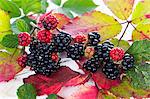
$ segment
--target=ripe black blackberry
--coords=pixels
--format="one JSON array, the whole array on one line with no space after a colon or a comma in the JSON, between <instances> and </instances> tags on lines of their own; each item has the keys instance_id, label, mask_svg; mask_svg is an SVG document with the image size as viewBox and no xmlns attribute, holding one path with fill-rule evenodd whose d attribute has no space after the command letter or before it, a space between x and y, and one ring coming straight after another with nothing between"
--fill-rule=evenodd
<instances>
[{"instance_id":1,"label":"ripe black blackberry","mask_svg":"<svg viewBox=\"0 0 150 99\"><path fill-rule=\"evenodd\" d=\"M51 42L51 44L43 43L33 38L32 42L31 42L29 50L30 52L31 53L27 55L27 66L30 66L32 69L33 71L34 69L35 73L46 75L48 76L49 75L53 72L58 71L56 70L60 67L59 62L58 60L58 62L54 61L52 61L52 57L51 57L53 45Z\"/></svg>"},{"instance_id":2,"label":"ripe black blackberry","mask_svg":"<svg viewBox=\"0 0 150 99\"><path fill-rule=\"evenodd\" d=\"M117 64L114 64L112 60L111 60L107 62L102 69L102 71L106 76L108 79L115 80L119 75L119 70L116 65Z\"/></svg>"},{"instance_id":3,"label":"ripe black blackberry","mask_svg":"<svg viewBox=\"0 0 150 99\"><path fill-rule=\"evenodd\" d=\"M72 40L71 34L70 36L69 34L62 32L61 31L59 35L58 33L58 35L54 37L54 43L56 47L58 52L60 52L65 51L70 44Z\"/></svg>"},{"instance_id":4,"label":"ripe black blackberry","mask_svg":"<svg viewBox=\"0 0 150 99\"><path fill-rule=\"evenodd\" d=\"M125 56L123 58L122 65L124 70L127 70L133 67L134 65L134 60L133 56L132 56L129 54L125 54Z\"/></svg>"},{"instance_id":5,"label":"ripe black blackberry","mask_svg":"<svg viewBox=\"0 0 150 99\"><path fill-rule=\"evenodd\" d=\"M90 32L88 35L88 45L92 46L96 46L100 41L100 36L98 32Z\"/></svg>"},{"instance_id":6,"label":"ripe black blackberry","mask_svg":"<svg viewBox=\"0 0 150 99\"><path fill-rule=\"evenodd\" d=\"M109 51L110 53L110 50L115 46L113 44L107 41L102 44L97 45L95 48L95 50L94 57L98 57L99 59L99 61L103 61L106 62L110 60Z\"/></svg>"},{"instance_id":7,"label":"ripe black blackberry","mask_svg":"<svg viewBox=\"0 0 150 99\"><path fill-rule=\"evenodd\" d=\"M99 61L98 62L97 58L92 58L90 59L86 62L83 64L83 68L84 68L88 71L92 72L93 73L97 71L97 70L100 66Z\"/></svg>"},{"instance_id":8,"label":"ripe black blackberry","mask_svg":"<svg viewBox=\"0 0 150 99\"><path fill-rule=\"evenodd\" d=\"M83 44L77 43L73 44L75 45L70 45L67 50L67 57L72 58L74 60L79 60L84 54L84 49Z\"/></svg>"}]
</instances>

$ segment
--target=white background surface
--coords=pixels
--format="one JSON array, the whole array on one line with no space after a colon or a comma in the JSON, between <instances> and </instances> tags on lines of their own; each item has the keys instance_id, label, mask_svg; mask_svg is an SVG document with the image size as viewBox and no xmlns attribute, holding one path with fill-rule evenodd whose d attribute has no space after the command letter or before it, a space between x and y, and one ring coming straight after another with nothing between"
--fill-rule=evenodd
<instances>
[{"instance_id":1,"label":"white background surface","mask_svg":"<svg viewBox=\"0 0 150 99\"><path fill-rule=\"evenodd\" d=\"M30 75L34 74L34 72L29 71L29 69L27 68L25 69L16 76L15 79L12 80L8 82L1 82L0 85L0 99L17 99L16 90L17 92L18 87L22 85L23 84L23 80L21 79L28 77ZM124 22L123 20L119 20L104 4L102 0L94 0L94 1L97 5L101 5L97 8L95 9L98 10L111 16L115 17L120 23ZM58 93L62 96L67 97L67 95L70 94L70 96L72 92L73 94L73 92L78 90L78 89L76 86L75 88L71 87L69 88L64 88ZM131 26L129 26L124 37L122 38L125 40L131 40L131 36L133 29L133 27ZM53 9L57 8L57 6L49 2L50 6L48 9L49 12L52 8ZM72 69L77 70L78 68L76 66L70 65ZM95 84L91 81L90 81L86 84L93 85ZM46 96L41 96L43 97L38 97L38 99L45 99ZM127 24L123 24L122 26L123 26L122 32L123 31ZM62 93L67 91L68 92L69 92L68 94L66 95L67 94ZM121 31L121 33L116 37L120 37L122 33ZM139 0L134 0L136 1L135 3L136 5ZM67 0L63 0L63 2L65 1ZM67 65L71 64L73 63L70 63ZM129 20L131 18L130 16ZM51 0L47 0L49 1ZM86 3L86 0L85 1Z\"/></svg>"}]
</instances>

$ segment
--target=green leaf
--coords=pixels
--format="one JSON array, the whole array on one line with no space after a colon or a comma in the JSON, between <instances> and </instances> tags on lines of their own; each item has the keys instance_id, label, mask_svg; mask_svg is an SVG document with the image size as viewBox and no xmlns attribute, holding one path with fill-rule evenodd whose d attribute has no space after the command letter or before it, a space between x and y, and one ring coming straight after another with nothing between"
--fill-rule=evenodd
<instances>
[{"instance_id":1,"label":"green leaf","mask_svg":"<svg viewBox=\"0 0 150 99\"><path fill-rule=\"evenodd\" d=\"M52 0L53 3L59 6L61 5L61 0Z\"/></svg>"},{"instance_id":2,"label":"green leaf","mask_svg":"<svg viewBox=\"0 0 150 99\"><path fill-rule=\"evenodd\" d=\"M74 17L70 10L69 10L65 8L59 8L57 9L56 10L56 11L65 15L69 17L70 18L74 18Z\"/></svg>"},{"instance_id":3,"label":"green leaf","mask_svg":"<svg viewBox=\"0 0 150 99\"><path fill-rule=\"evenodd\" d=\"M30 32L30 30L29 26L26 22L26 21L22 19L20 19L16 20L11 26L12 30L15 34L18 34L22 32Z\"/></svg>"},{"instance_id":4,"label":"green leaf","mask_svg":"<svg viewBox=\"0 0 150 99\"><path fill-rule=\"evenodd\" d=\"M57 99L57 95L53 94L51 94L46 98L49 99Z\"/></svg>"},{"instance_id":5,"label":"green leaf","mask_svg":"<svg viewBox=\"0 0 150 99\"><path fill-rule=\"evenodd\" d=\"M121 40L119 44L119 46L118 45L119 40L115 38L110 41L114 44L115 47L121 47L122 48L126 51L127 51L130 46L128 42L124 40Z\"/></svg>"},{"instance_id":6,"label":"green leaf","mask_svg":"<svg viewBox=\"0 0 150 99\"><path fill-rule=\"evenodd\" d=\"M150 0L143 0L139 1L137 5L136 6L136 7L133 12L132 17L133 23L136 24L142 23L143 21L148 20L150 23L150 19L146 17L148 16L146 15L150 15L150 8L149 3L150 5Z\"/></svg>"},{"instance_id":7,"label":"green leaf","mask_svg":"<svg viewBox=\"0 0 150 99\"><path fill-rule=\"evenodd\" d=\"M150 90L150 64L145 63L144 65L142 64L137 64L136 63L135 68L132 69L127 72L127 76L129 76L132 80L132 82L131 83L134 88L145 89Z\"/></svg>"},{"instance_id":8,"label":"green leaf","mask_svg":"<svg viewBox=\"0 0 150 99\"><path fill-rule=\"evenodd\" d=\"M132 45L128 50L127 52L132 55L133 55L136 63L140 63L144 61L149 61L150 59L150 41L148 40L143 40L139 41L135 41Z\"/></svg>"},{"instance_id":9,"label":"green leaf","mask_svg":"<svg viewBox=\"0 0 150 99\"><path fill-rule=\"evenodd\" d=\"M41 12L44 13L45 13L48 6L48 4L47 0L41 0Z\"/></svg>"},{"instance_id":10,"label":"green leaf","mask_svg":"<svg viewBox=\"0 0 150 99\"><path fill-rule=\"evenodd\" d=\"M8 14L9 13L7 13L0 9L0 33L3 32L9 31L10 29L10 18Z\"/></svg>"},{"instance_id":11,"label":"green leaf","mask_svg":"<svg viewBox=\"0 0 150 99\"><path fill-rule=\"evenodd\" d=\"M103 0L108 7L108 9L109 7L111 11L119 18L123 20L127 20L131 13L132 13L132 9L134 4L134 0Z\"/></svg>"},{"instance_id":12,"label":"green leaf","mask_svg":"<svg viewBox=\"0 0 150 99\"><path fill-rule=\"evenodd\" d=\"M138 97L144 97L148 95L150 93L146 91L145 90L133 88L130 83L131 82L126 79L128 78L125 78L121 81L123 82L119 85L110 89L110 92L117 97L119 97L116 99L123 98L127 99L133 96ZM137 75L134 75L134 76L138 78Z\"/></svg>"},{"instance_id":13,"label":"green leaf","mask_svg":"<svg viewBox=\"0 0 150 99\"><path fill-rule=\"evenodd\" d=\"M86 12L94 10L97 6L92 0L86 0L86 3L85 0L69 0L65 2L63 6L63 8L65 8L74 12L78 14L82 14Z\"/></svg>"},{"instance_id":14,"label":"green leaf","mask_svg":"<svg viewBox=\"0 0 150 99\"><path fill-rule=\"evenodd\" d=\"M21 13L18 7L14 2L6 0L0 0L0 8L8 12L11 17L18 17L22 14Z\"/></svg>"},{"instance_id":15,"label":"green leaf","mask_svg":"<svg viewBox=\"0 0 150 99\"><path fill-rule=\"evenodd\" d=\"M1 44L5 47L11 48L15 48L18 47L18 36L13 34L8 34L4 36L1 42Z\"/></svg>"},{"instance_id":16,"label":"green leaf","mask_svg":"<svg viewBox=\"0 0 150 99\"><path fill-rule=\"evenodd\" d=\"M132 39L133 41L137 40L141 40L148 39L150 40L150 24L139 24L138 26L137 24L136 31L135 29L132 33Z\"/></svg>"},{"instance_id":17,"label":"green leaf","mask_svg":"<svg viewBox=\"0 0 150 99\"><path fill-rule=\"evenodd\" d=\"M30 84L25 84L21 86L20 86L18 90L17 89L17 94L19 99L36 99L36 91L34 87Z\"/></svg>"},{"instance_id":18,"label":"green leaf","mask_svg":"<svg viewBox=\"0 0 150 99\"><path fill-rule=\"evenodd\" d=\"M40 1L42 0L13 0L13 2L15 2L19 7L23 9L25 15L26 13L26 15L31 12L35 13L39 13L44 12L42 11L46 8L44 7L48 5L47 4L46 2L48 1L44 0Z\"/></svg>"}]
</instances>

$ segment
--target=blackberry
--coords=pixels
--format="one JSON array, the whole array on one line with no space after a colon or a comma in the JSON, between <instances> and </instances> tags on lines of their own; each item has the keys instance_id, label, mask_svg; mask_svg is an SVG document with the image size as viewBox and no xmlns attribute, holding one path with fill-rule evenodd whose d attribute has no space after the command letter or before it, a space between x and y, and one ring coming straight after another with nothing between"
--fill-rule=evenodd
<instances>
[{"instance_id":1,"label":"blackberry","mask_svg":"<svg viewBox=\"0 0 150 99\"><path fill-rule=\"evenodd\" d=\"M116 65L117 64L114 64L112 60L111 60L107 62L102 69L102 71L106 76L108 79L115 80L119 75L119 70Z\"/></svg>"},{"instance_id":2,"label":"blackberry","mask_svg":"<svg viewBox=\"0 0 150 99\"><path fill-rule=\"evenodd\" d=\"M70 44L72 40L71 35L68 34L63 32L59 32L61 33L59 34L58 35L54 37L54 43L56 47L58 52L60 52L65 51Z\"/></svg>"},{"instance_id":3,"label":"blackberry","mask_svg":"<svg viewBox=\"0 0 150 99\"><path fill-rule=\"evenodd\" d=\"M18 65L19 65L24 68L26 66L27 56L26 54L25 54L21 56L17 59Z\"/></svg>"},{"instance_id":4,"label":"blackberry","mask_svg":"<svg viewBox=\"0 0 150 99\"><path fill-rule=\"evenodd\" d=\"M100 66L99 61L98 62L97 58L92 58L90 59L86 62L83 64L83 68L84 68L88 71L92 72L93 73L97 71L97 70Z\"/></svg>"},{"instance_id":5,"label":"blackberry","mask_svg":"<svg viewBox=\"0 0 150 99\"><path fill-rule=\"evenodd\" d=\"M84 49L83 44L76 43L73 45L71 45L68 47L67 54L68 57L73 59L74 60L79 60L84 54Z\"/></svg>"},{"instance_id":6,"label":"blackberry","mask_svg":"<svg viewBox=\"0 0 150 99\"><path fill-rule=\"evenodd\" d=\"M110 56L109 55L110 51L113 47L114 45L111 43L107 41L106 43L105 41L102 45L100 44L95 47L95 50L94 57L98 57L99 59L99 61L103 61L106 62L110 60Z\"/></svg>"},{"instance_id":7,"label":"blackberry","mask_svg":"<svg viewBox=\"0 0 150 99\"><path fill-rule=\"evenodd\" d=\"M133 67L134 65L134 60L133 56L132 56L129 54L125 54L125 56L123 58L122 65L124 70L127 70Z\"/></svg>"},{"instance_id":8,"label":"blackberry","mask_svg":"<svg viewBox=\"0 0 150 99\"><path fill-rule=\"evenodd\" d=\"M35 73L40 74L47 75L47 76L51 74L51 73L56 71L58 70L60 66L59 61L54 61L52 56L53 50L52 51L53 47L53 46L52 42L51 44L44 43L39 41L34 38L33 38L32 42L31 42L29 50L30 52L31 53L27 55L27 62L26 64L32 68L33 71L34 69Z\"/></svg>"},{"instance_id":9,"label":"blackberry","mask_svg":"<svg viewBox=\"0 0 150 99\"><path fill-rule=\"evenodd\" d=\"M96 46L100 41L100 36L98 32L90 32L88 35L88 45L92 46Z\"/></svg>"}]
</instances>

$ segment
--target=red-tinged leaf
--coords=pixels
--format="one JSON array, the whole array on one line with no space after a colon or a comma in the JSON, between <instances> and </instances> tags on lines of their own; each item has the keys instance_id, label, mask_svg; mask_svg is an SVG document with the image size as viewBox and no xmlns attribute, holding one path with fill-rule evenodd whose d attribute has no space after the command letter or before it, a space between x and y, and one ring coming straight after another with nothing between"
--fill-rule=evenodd
<instances>
[{"instance_id":1,"label":"red-tinged leaf","mask_svg":"<svg viewBox=\"0 0 150 99\"><path fill-rule=\"evenodd\" d=\"M107 39L112 38L118 34L120 33L122 27L118 22L117 20L112 17L102 13L98 11L95 11L87 13L80 17L77 17L70 22L69 23L69 24L63 26L65 27L61 28L66 31L74 37L75 36L78 34L82 33L83 34L87 35L89 32L94 31L98 31L100 33L102 40L103 41Z\"/></svg>"},{"instance_id":2,"label":"red-tinged leaf","mask_svg":"<svg viewBox=\"0 0 150 99\"><path fill-rule=\"evenodd\" d=\"M99 88L106 89L110 89L111 87L119 85L120 81L121 80L115 79L117 80L111 80L107 78L106 77L99 69L96 73L93 73L92 77L93 79L96 83Z\"/></svg>"},{"instance_id":3,"label":"red-tinged leaf","mask_svg":"<svg viewBox=\"0 0 150 99\"><path fill-rule=\"evenodd\" d=\"M79 75L76 77L68 81L64 86L67 86L65 87L70 86L76 86L80 84L83 84L89 80L90 78L88 74L84 74L86 75Z\"/></svg>"},{"instance_id":4,"label":"red-tinged leaf","mask_svg":"<svg viewBox=\"0 0 150 99\"><path fill-rule=\"evenodd\" d=\"M135 0L103 0L108 7L108 9L109 7L111 11L119 18L123 20L129 19L128 18L132 12L132 10L134 3Z\"/></svg>"},{"instance_id":5,"label":"red-tinged leaf","mask_svg":"<svg viewBox=\"0 0 150 99\"><path fill-rule=\"evenodd\" d=\"M69 19L66 15L59 13L54 13L54 15L55 15L59 22L58 26L56 27L60 28L64 27L62 26L64 25L68 23L69 23L70 19L70 17Z\"/></svg>"},{"instance_id":6,"label":"red-tinged leaf","mask_svg":"<svg viewBox=\"0 0 150 99\"><path fill-rule=\"evenodd\" d=\"M136 30L133 31L132 36L132 40L136 41L137 40L142 40L146 39L150 40L150 24L139 24L138 26L137 24Z\"/></svg>"},{"instance_id":7,"label":"red-tinged leaf","mask_svg":"<svg viewBox=\"0 0 150 99\"><path fill-rule=\"evenodd\" d=\"M80 85L72 87L63 87L59 93L57 94L59 95L65 99L97 99L98 91L97 87L94 85L89 84L91 83L87 83L83 85Z\"/></svg>"},{"instance_id":8,"label":"red-tinged leaf","mask_svg":"<svg viewBox=\"0 0 150 99\"><path fill-rule=\"evenodd\" d=\"M49 77L37 74L29 76L28 78L24 79L24 82L27 83L31 84L36 88L37 92L38 95L49 94L55 93L56 94L61 88L65 83L73 78L78 76L79 74L74 72L68 68L64 67L62 67L55 73L54 73L51 75Z\"/></svg>"},{"instance_id":9,"label":"red-tinged leaf","mask_svg":"<svg viewBox=\"0 0 150 99\"><path fill-rule=\"evenodd\" d=\"M22 67L18 65L16 59L17 61L18 54L17 53L13 55L15 56L11 57L13 56L5 52L0 52L0 82L4 81L8 81L14 78L16 74L22 70L23 68Z\"/></svg>"}]
</instances>

